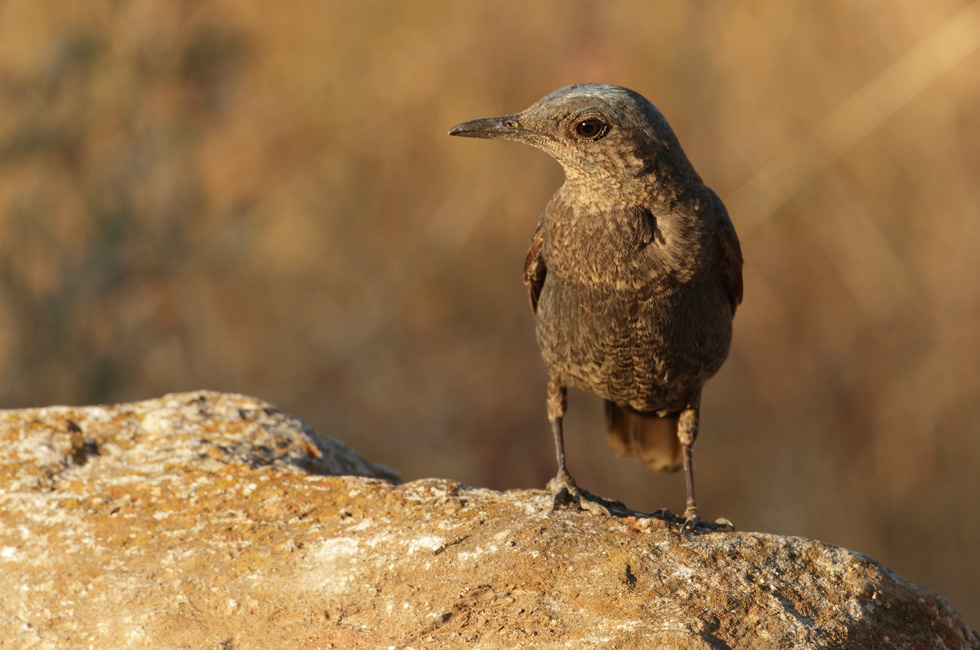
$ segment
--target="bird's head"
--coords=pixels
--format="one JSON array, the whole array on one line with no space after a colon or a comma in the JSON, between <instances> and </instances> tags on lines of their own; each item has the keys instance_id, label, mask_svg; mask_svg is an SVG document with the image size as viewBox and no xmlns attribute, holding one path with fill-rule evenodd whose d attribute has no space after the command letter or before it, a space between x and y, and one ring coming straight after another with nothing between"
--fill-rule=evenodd
<instances>
[{"instance_id":1,"label":"bird's head","mask_svg":"<svg viewBox=\"0 0 980 650\"><path fill-rule=\"evenodd\" d=\"M649 187L663 180L661 176L694 173L667 121L655 106L635 91L612 85L585 83L559 88L520 113L471 121L456 125L449 131L449 135L517 141L537 147L548 153L561 164L570 183L586 185L595 190L605 187L613 191L622 191L640 185Z\"/></svg>"}]
</instances>

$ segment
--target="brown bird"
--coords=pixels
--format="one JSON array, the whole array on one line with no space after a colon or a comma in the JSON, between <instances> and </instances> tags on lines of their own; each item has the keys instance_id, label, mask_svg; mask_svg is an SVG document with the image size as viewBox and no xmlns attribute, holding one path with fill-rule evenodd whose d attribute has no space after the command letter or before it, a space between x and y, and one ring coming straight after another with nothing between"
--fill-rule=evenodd
<instances>
[{"instance_id":1,"label":"brown bird","mask_svg":"<svg viewBox=\"0 0 980 650\"><path fill-rule=\"evenodd\" d=\"M562 165L566 179L540 217L524 267L540 350L549 372L547 408L557 450L558 474L549 484L559 502L571 500L583 507L604 501L577 487L566 466L561 423L566 407L566 386L575 385L605 398L608 443L618 452L631 455L654 471L685 469L687 482L686 523L693 526L698 520L692 465L702 387L719 369L729 353L733 316L742 298L742 257L736 233L722 202L695 172L662 113L640 94L621 87L591 83L568 86L551 93L521 113L467 122L451 128L449 135L519 141L546 151Z\"/></svg>"}]
</instances>

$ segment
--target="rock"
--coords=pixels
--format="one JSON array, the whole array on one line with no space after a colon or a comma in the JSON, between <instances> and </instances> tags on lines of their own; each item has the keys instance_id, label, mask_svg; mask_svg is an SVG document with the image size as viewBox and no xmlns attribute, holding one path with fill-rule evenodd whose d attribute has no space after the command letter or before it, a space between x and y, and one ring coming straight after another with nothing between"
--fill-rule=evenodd
<instances>
[{"instance_id":1,"label":"rock","mask_svg":"<svg viewBox=\"0 0 980 650\"><path fill-rule=\"evenodd\" d=\"M241 396L199 392L110 407L24 409L0 412L0 648L548 648L980 648L980 639L942 597L906 581L866 556L812 540L755 533L690 533L656 518L610 518L569 510L552 512L550 495L540 490L497 492L436 479L395 485L396 474L262 402Z\"/></svg>"}]
</instances>

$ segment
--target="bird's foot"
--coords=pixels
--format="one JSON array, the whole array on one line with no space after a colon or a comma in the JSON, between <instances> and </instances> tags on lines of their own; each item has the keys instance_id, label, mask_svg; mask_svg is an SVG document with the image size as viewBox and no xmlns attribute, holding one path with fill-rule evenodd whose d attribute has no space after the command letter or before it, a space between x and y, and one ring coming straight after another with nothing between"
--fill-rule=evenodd
<instances>
[{"instance_id":1,"label":"bird's foot","mask_svg":"<svg viewBox=\"0 0 980 650\"><path fill-rule=\"evenodd\" d=\"M689 505L682 516L683 520L683 530L688 531L694 531L700 522L697 506Z\"/></svg>"},{"instance_id":2,"label":"bird's foot","mask_svg":"<svg viewBox=\"0 0 980 650\"><path fill-rule=\"evenodd\" d=\"M705 521L700 519L696 510L693 513L687 510L683 515L676 515L666 508L661 508L651 512L646 516L661 519L671 524L677 525L683 530L687 532L734 532L735 528L731 521L725 518L718 518L713 522Z\"/></svg>"},{"instance_id":3,"label":"bird's foot","mask_svg":"<svg viewBox=\"0 0 980 650\"><path fill-rule=\"evenodd\" d=\"M683 515L684 525L683 527L685 531L693 531L699 528L715 532L735 532L735 527L731 521L722 517L717 519L713 522L704 521L700 519L697 506L688 506Z\"/></svg>"},{"instance_id":4,"label":"bird's foot","mask_svg":"<svg viewBox=\"0 0 980 650\"><path fill-rule=\"evenodd\" d=\"M613 513L586 491L578 487L574 480L566 470L560 470L556 477L549 481L547 487L554 496L552 510L556 511L564 507L576 506L580 509L611 517Z\"/></svg>"},{"instance_id":5,"label":"bird's foot","mask_svg":"<svg viewBox=\"0 0 980 650\"><path fill-rule=\"evenodd\" d=\"M621 502L607 499L592 494L578 486L567 471L561 470L556 477L549 481L547 488L555 496L551 510L555 511L564 507L575 506L582 510L609 517L621 516L631 516L636 514Z\"/></svg>"}]
</instances>

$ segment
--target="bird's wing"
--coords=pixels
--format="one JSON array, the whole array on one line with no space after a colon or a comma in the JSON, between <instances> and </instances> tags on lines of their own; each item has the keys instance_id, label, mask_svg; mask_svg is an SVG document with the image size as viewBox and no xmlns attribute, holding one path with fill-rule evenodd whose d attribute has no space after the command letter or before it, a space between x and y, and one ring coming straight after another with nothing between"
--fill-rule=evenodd
<instances>
[{"instance_id":1,"label":"bird's wing","mask_svg":"<svg viewBox=\"0 0 980 650\"><path fill-rule=\"evenodd\" d=\"M738 238L726 209L720 199L712 191L719 227L720 269L721 277L729 298L733 315L742 300L743 294L743 283L742 274L743 260Z\"/></svg>"},{"instance_id":2,"label":"bird's wing","mask_svg":"<svg viewBox=\"0 0 980 650\"><path fill-rule=\"evenodd\" d=\"M541 250L543 242L543 226L540 222L534 233L530 247L525 262L523 274L523 280L528 286L532 311L536 312L539 296L546 277L546 269L544 261L541 255Z\"/></svg>"}]
</instances>

